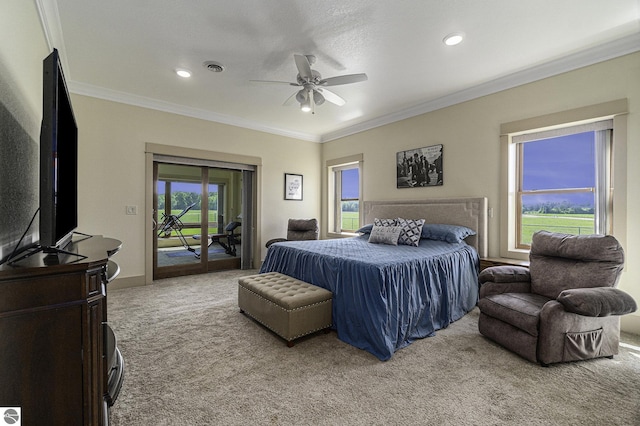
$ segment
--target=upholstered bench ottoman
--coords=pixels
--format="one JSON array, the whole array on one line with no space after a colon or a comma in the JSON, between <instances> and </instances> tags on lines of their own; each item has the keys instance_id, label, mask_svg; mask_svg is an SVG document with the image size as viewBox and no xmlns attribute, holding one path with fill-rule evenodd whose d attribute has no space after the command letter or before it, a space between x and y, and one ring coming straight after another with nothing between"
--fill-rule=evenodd
<instances>
[{"instance_id":1,"label":"upholstered bench ottoman","mask_svg":"<svg viewBox=\"0 0 640 426\"><path fill-rule=\"evenodd\" d=\"M332 293L327 290L276 272L254 275L239 278L238 296L238 304L241 311L262 324L286 340L289 347L293 347L293 340L311 333L331 327L332 323Z\"/></svg>"}]
</instances>

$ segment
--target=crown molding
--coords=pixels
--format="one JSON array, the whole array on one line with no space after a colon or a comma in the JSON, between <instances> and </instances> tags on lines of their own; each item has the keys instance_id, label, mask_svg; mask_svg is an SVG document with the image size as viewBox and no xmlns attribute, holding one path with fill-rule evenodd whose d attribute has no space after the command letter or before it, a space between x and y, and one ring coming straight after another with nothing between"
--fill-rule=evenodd
<instances>
[{"instance_id":1,"label":"crown molding","mask_svg":"<svg viewBox=\"0 0 640 426\"><path fill-rule=\"evenodd\" d=\"M392 113L323 134L312 134L292 131L255 122L238 117L223 115L200 109L117 91L73 81L67 61L66 50L56 0L35 0L44 34L50 50L56 47L60 52L70 91L78 94L191 117L297 139L320 143L334 140L406 119L529 83L604 61L640 51L640 32L578 52L475 86Z\"/></svg>"},{"instance_id":2,"label":"crown molding","mask_svg":"<svg viewBox=\"0 0 640 426\"><path fill-rule=\"evenodd\" d=\"M316 135L300 132L296 132L265 125L238 117L219 114L209 111L168 102L160 100L131 94L82 83L72 81L68 83L70 92L77 94L106 100L181 115L258 131L303 140L314 142L321 142L320 135Z\"/></svg>"},{"instance_id":3,"label":"crown molding","mask_svg":"<svg viewBox=\"0 0 640 426\"><path fill-rule=\"evenodd\" d=\"M412 107L335 131L323 134L321 138L322 142L334 140L378 127L464 102L553 76L615 58L640 51L640 32L585 50L567 55L559 59L539 65L442 97L422 103Z\"/></svg>"},{"instance_id":4,"label":"crown molding","mask_svg":"<svg viewBox=\"0 0 640 426\"><path fill-rule=\"evenodd\" d=\"M71 79L71 73L69 65L67 61L66 47L64 42L63 33L60 21L59 11L55 0L35 0L36 7L40 18L40 21L49 51L52 51L55 47L59 52L66 79Z\"/></svg>"}]
</instances>

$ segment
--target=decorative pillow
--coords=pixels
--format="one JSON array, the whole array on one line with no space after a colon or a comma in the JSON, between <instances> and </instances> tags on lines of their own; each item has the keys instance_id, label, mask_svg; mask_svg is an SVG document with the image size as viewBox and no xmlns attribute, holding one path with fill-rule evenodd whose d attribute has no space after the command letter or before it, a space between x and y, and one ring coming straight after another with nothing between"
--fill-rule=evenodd
<instances>
[{"instance_id":1,"label":"decorative pillow","mask_svg":"<svg viewBox=\"0 0 640 426\"><path fill-rule=\"evenodd\" d=\"M356 231L356 233L366 234L370 234L374 225L372 224L369 224L365 225Z\"/></svg>"},{"instance_id":2,"label":"decorative pillow","mask_svg":"<svg viewBox=\"0 0 640 426\"><path fill-rule=\"evenodd\" d=\"M468 236L477 234L472 230L463 226L443 224L424 224L422 228L422 238L445 241L452 243L460 243Z\"/></svg>"},{"instance_id":3,"label":"decorative pillow","mask_svg":"<svg viewBox=\"0 0 640 426\"><path fill-rule=\"evenodd\" d=\"M368 241L371 243L376 243L392 245L398 245L398 238L401 232L401 227L397 226L378 226L374 225L371 231L371 233Z\"/></svg>"},{"instance_id":4,"label":"decorative pillow","mask_svg":"<svg viewBox=\"0 0 640 426\"><path fill-rule=\"evenodd\" d=\"M397 218L395 223L402 228L398 242L398 244L413 246L418 247L423 227L425 221L424 219L414 220L409 219Z\"/></svg>"},{"instance_id":5,"label":"decorative pillow","mask_svg":"<svg viewBox=\"0 0 640 426\"><path fill-rule=\"evenodd\" d=\"M376 226L396 226L396 220L394 219L381 219L375 218L374 221L373 225Z\"/></svg>"}]
</instances>

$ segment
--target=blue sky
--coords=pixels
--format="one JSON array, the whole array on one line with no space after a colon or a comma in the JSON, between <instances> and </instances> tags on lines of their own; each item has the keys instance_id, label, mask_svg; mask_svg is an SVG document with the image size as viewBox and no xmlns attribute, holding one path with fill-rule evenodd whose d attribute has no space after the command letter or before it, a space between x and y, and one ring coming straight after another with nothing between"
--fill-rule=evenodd
<instances>
[{"instance_id":1,"label":"blue sky","mask_svg":"<svg viewBox=\"0 0 640 426\"><path fill-rule=\"evenodd\" d=\"M524 162L523 189L530 190L591 187L595 185L595 173L594 132L587 132L528 143L524 143ZM574 194L565 196L567 201L580 204L593 203L593 194ZM529 201L540 197L528 197Z\"/></svg>"},{"instance_id":2,"label":"blue sky","mask_svg":"<svg viewBox=\"0 0 640 426\"><path fill-rule=\"evenodd\" d=\"M359 198L358 170L359 169L348 169L343 171L342 172L342 198Z\"/></svg>"}]
</instances>

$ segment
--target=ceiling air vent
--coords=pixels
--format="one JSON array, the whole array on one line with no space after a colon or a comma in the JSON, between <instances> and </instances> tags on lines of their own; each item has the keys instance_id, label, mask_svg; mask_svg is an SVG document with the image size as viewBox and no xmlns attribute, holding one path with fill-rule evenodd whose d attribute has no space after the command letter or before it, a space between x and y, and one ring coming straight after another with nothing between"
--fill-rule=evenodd
<instances>
[{"instance_id":1,"label":"ceiling air vent","mask_svg":"<svg viewBox=\"0 0 640 426\"><path fill-rule=\"evenodd\" d=\"M214 61L207 61L203 63L204 67L213 72L219 73L224 71L224 66Z\"/></svg>"}]
</instances>

